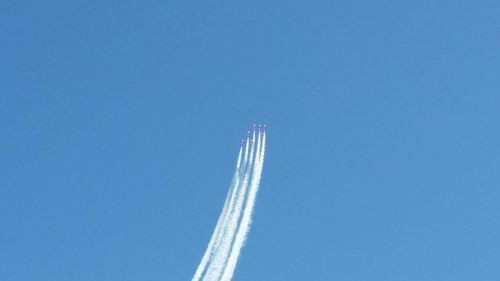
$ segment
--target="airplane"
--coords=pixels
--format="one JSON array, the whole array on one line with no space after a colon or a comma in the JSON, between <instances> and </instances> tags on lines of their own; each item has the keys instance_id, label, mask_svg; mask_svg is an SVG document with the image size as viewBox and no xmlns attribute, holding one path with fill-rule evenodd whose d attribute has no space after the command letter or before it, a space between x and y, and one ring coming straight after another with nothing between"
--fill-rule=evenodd
<instances>
[{"instance_id":1,"label":"airplane","mask_svg":"<svg viewBox=\"0 0 500 281\"><path fill-rule=\"evenodd\" d=\"M245 145L245 140L243 138L241 141L242 146L244 143Z\"/></svg>"},{"instance_id":2,"label":"airplane","mask_svg":"<svg viewBox=\"0 0 500 281\"><path fill-rule=\"evenodd\" d=\"M253 124L253 129L255 130L257 125L255 124Z\"/></svg>"}]
</instances>

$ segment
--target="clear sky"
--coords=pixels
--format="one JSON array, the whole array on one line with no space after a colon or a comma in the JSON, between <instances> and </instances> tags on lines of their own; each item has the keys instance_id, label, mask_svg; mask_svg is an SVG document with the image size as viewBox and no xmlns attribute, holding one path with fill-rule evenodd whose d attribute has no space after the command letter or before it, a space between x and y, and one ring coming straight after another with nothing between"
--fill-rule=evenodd
<instances>
[{"instance_id":1,"label":"clear sky","mask_svg":"<svg viewBox=\"0 0 500 281\"><path fill-rule=\"evenodd\" d=\"M241 140L253 122L269 124L266 160L252 228L233 280L243 281L366 280L401 281L439 280L443 281L500 280L500 130L500 1L63 1L6 1L1 2L0 20L0 281L165 281L190 280L204 252L224 202Z\"/></svg>"}]
</instances>

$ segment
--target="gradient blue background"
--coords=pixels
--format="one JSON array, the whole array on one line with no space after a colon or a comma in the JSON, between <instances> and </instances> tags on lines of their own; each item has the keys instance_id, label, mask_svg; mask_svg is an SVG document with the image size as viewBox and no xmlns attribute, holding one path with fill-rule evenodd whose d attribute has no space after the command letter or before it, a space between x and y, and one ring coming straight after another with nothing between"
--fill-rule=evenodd
<instances>
[{"instance_id":1,"label":"gradient blue background","mask_svg":"<svg viewBox=\"0 0 500 281\"><path fill-rule=\"evenodd\" d=\"M500 276L500 34L500 2L494 1L34 1L2 1L0 19L0 281L190 280L203 254L223 204L234 167L240 140L253 122L269 124L267 156L252 229L233 280L376 280L393 281L450 280L499 280Z\"/></svg>"}]
</instances>

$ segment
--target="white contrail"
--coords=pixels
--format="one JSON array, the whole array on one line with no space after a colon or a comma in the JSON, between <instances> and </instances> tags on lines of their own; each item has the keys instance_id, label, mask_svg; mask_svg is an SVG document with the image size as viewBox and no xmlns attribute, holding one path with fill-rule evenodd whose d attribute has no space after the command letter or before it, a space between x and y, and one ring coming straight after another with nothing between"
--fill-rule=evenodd
<instances>
[{"instance_id":1,"label":"white contrail","mask_svg":"<svg viewBox=\"0 0 500 281\"><path fill-rule=\"evenodd\" d=\"M246 141L244 158L243 165L238 172L234 185L232 185L232 190L230 190L231 194L231 200L230 200L226 215L224 217L217 237L215 241L214 247L212 253L212 257L215 251L219 246L222 240L223 234L225 232L229 218L231 213L234 208L234 204L239 193L240 188L240 184L245 173L248 165L249 137L247 137Z\"/></svg>"},{"instance_id":2,"label":"white contrail","mask_svg":"<svg viewBox=\"0 0 500 281\"><path fill-rule=\"evenodd\" d=\"M252 177L252 183L248 195L247 201L243 215L240 223L240 227L236 235L227 264L224 268L224 272L220 281L230 281L233 275L240 252L243 245L246 239L248 232L250 228L251 220L252 215L256 197L258 190L262 171L265 151L265 140L266 136L264 131L262 138L262 147L260 151L257 151L257 156L255 162L254 173Z\"/></svg>"},{"instance_id":3,"label":"white contrail","mask_svg":"<svg viewBox=\"0 0 500 281\"><path fill-rule=\"evenodd\" d=\"M215 243L220 233L224 219L227 216L230 204L233 200L235 187L238 183L240 176L241 171L240 170L241 166L242 154L243 147L240 147L237 163L234 175L230 186L230 190L225 201L224 206L215 228L208 246L197 269L192 281L198 281L206 268L211 256L214 249ZM245 151L244 161L246 161L248 150L248 146L247 144Z\"/></svg>"},{"instance_id":4,"label":"white contrail","mask_svg":"<svg viewBox=\"0 0 500 281\"><path fill-rule=\"evenodd\" d=\"M247 138L246 141L244 158L243 163L239 170L235 181L233 182L228 195L228 197L230 193L230 201L222 219L219 229L216 229L217 233L213 241L214 242L208 259L209 261L209 266L199 273L207 276L205 269L208 271L208 269L213 262L215 256L225 235L229 218L233 211L235 202L237 198L240 193L242 179L245 174L246 170L248 166L249 138ZM206 276L203 280L207 280Z\"/></svg>"},{"instance_id":5,"label":"white contrail","mask_svg":"<svg viewBox=\"0 0 500 281\"><path fill-rule=\"evenodd\" d=\"M254 166L248 169L247 184L245 187L246 192L244 197L242 197L242 201L239 209L234 211L238 213L237 214L238 220L235 221L235 225L233 225L232 233L230 234L231 239L231 243L229 244L229 248L226 249L225 258L223 269L219 275L220 276L224 271L226 267L231 249L236 237L238 230L241 226L240 225L240 219L242 215L242 209L245 204L247 204L249 191L248 184L250 184L254 181L256 173L256 167L259 157L259 153L261 149L261 137L258 133L258 137L255 154L253 155L254 159ZM251 173L251 177L249 176ZM255 134L254 137L255 140Z\"/></svg>"},{"instance_id":6,"label":"white contrail","mask_svg":"<svg viewBox=\"0 0 500 281\"><path fill-rule=\"evenodd\" d=\"M258 130L256 143L256 133L254 124L252 140L246 139L245 151L242 160L242 155L243 147L240 147L236 168L224 205L209 243L202 259L196 271L192 281L230 281L233 275L241 249L245 241L250 227L252 214L259 185L263 166L265 147L265 125L263 130Z\"/></svg>"},{"instance_id":7,"label":"white contrail","mask_svg":"<svg viewBox=\"0 0 500 281\"><path fill-rule=\"evenodd\" d=\"M236 231L241 214L242 207L246 197L249 178L251 172L255 154L254 152L255 142L255 130L252 138L252 142L246 170L243 175L243 179L239 188L237 198L234 207L231 211L227 225L223 231L220 243L214 253L213 261L209 265L205 276L204 281L215 281L219 279L224 269L224 266L228 256Z\"/></svg>"}]
</instances>

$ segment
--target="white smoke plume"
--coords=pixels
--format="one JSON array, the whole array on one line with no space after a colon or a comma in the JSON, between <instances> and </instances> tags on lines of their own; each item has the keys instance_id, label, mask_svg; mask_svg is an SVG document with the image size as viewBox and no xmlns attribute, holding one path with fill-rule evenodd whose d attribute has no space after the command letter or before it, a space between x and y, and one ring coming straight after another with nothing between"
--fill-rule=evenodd
<instances>
[{"instance_id":1,"label":"white smoke plume","mask_svg":"<svg viewBox=\"0 0 500 281\"><path fill-rule=\"evenodd\" d=\"M233 243L230 255L224 270L221 281L228 281L232 278L236 265L239 256L250 229L252 215L259 186L263 165L265 149L265 133L262 133L262 148L258 145L254 171L252 177L252 182L249 190L246 204L237 234ZM260 144L260 135L258 144Z\"/></svg>"},{"instance_id":2,"label":"white smoke plume","mask_svg":"<svg viewBox=\"0 0 500 281\"><path fill-rule=\"evenodd\" d=\"M266 126L259 126L258 137L256 142L256 125L254 125L252 140L246 139L245 152L242 162L242 147L240 148L236 168L224 206L206 250L192 280L197 281L201 280L206 281L230 281L233 275L241 249L246 239L251 223L251 218L260 181L263 166L265 147L265 131ZM254 148L257 141L256 150Z\"/></svg>"},{"instance_id":3,"label":"white smoke plume","mask_svg":"<svg viewBox=\"0 0 500 281\"><path fill-rule=\"evenodd\" d=\"M215 242L220 234L221 227L224 219L226 215L229 205L232 200L234 196L234 191L236 183L239 179L240 168L241 166L242 152L243 148L240 147L237 163L233 179L230 186L230 190L225 201L224 206L215 228L208 246L196 271L192 281L198 281L202 274L205 269L214 248ZM247 149L245 153L245 159L247 156Z\"/></svg>"},{"instance_id":4,"label":"white smoke plume","mask_svg":"<svg viewBox=\"0 0 500 281\"><path fill-rule=\"evenodd\" d=\"M213 261L208 267L206 276L203 281L219 280L222 273L234 239L240 217L242 213L243 204L244 204L247 193L248 186L253 166L252 166L255 156L254 150L255 146L255 131L253 134L247 168L243 176L242 184L239 187L238 195L234 207L231 211L227 225L223 231L222 240L214 255Z\"/></svg>"}]
</instances>

